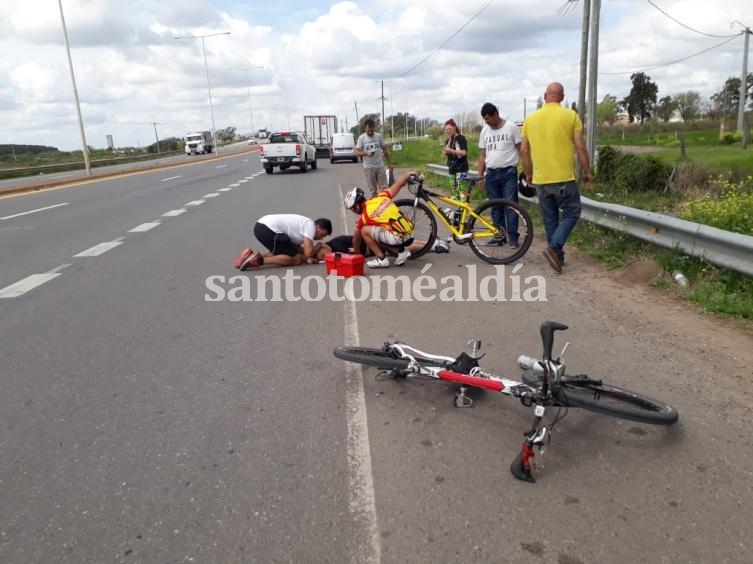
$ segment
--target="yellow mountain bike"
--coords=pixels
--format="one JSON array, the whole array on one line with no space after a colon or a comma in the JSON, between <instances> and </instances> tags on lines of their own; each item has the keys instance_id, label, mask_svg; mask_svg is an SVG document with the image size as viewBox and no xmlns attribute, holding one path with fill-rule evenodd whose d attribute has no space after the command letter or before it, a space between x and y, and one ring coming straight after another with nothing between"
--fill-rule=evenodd
<instances>
[{"instance_id":1,"label":"yellow mountain bike","mask_svg":"<svg viewBox=\"0 0 753 564\"><path fill-rule=\"evenodd\" d=\"M517 261L528 251L533 238L533 224L529 215L518 203L504 199L496 199L486 200L474 208L469 204L450 197L432 192L423 187L423 176L412 175L408 183L408 189L414 195L414 199L399 199L394 202L400 209L403 215L413 223L413 241L427 242L421 249L411 248L411 254L414 259L431 250L437 236L437 216L450 232L454 241L461 246L467 244L478 257L491 264L507 264ZM440 208L434 200L444 203L445 208ZM470 187L476 184L478 180L469 180Z\"/></svg>"}]
</instances>

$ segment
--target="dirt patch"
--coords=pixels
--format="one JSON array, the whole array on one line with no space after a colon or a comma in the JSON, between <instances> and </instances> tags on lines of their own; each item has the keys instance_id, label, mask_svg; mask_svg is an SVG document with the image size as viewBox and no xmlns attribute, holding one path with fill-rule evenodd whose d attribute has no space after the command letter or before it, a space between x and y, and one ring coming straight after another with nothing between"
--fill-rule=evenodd
<instances>
[{"instance_id":1,"label":"dirt patch","mask_svg":"<svg viewBox=\"0 0 753 564\"><path fill-rule=\"evenodd\" d=\"M649 284L658 278L663 274L663 270L659 265L652 261L638 261L631 264L627 267L613 273L612 278L617 282L626 286L645 285Z\"/></svg>"}]
</instances>

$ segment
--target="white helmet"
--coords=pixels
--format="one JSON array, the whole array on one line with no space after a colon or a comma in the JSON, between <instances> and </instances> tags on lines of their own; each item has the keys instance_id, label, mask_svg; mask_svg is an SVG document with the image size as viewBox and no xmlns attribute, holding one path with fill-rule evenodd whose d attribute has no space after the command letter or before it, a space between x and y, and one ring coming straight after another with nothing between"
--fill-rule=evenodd
<instances>
[{"instance_id":1,"label":"white helmet","mask_svg":"<svg viewBox=\"0 0 753 564\"><path fill-rule=\"evenodd\" d=\"M344 204L346 208L351 209L357 204L365 200L365 194L363 190L358 187L354 187L346 194L344 200Z\"/></svg>"}]
</instances>

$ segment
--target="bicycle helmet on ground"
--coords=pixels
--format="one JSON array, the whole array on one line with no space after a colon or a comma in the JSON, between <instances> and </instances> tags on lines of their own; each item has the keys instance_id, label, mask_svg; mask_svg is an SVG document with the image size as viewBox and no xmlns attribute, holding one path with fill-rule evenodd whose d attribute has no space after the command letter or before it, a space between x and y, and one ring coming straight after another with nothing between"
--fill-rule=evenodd
<instances>
[{"instance_id":1,"label":"bicycle helmet on ground","mask_svg":"<svg viewBox=\"0 0 753 564\"><path fill-rule=\"evenodd\" d=\"M524 170L523 172L522 170L519 176L518 189L521 195L525 197L532 197L536 196L536 190L533 186L528 184Z\"/></svg>"},{"instance_id":2,"label":"bicycle helmet on ground","mask_svg":"<svg viewBox=\"0 0 753 564\"><path fill-rule=\"evenodd\" d=\"M344 204L346 208L351 209L356 205L366 199L364 191L358 187L354 187L344 196Z\"/></svg>"}]
</instances>

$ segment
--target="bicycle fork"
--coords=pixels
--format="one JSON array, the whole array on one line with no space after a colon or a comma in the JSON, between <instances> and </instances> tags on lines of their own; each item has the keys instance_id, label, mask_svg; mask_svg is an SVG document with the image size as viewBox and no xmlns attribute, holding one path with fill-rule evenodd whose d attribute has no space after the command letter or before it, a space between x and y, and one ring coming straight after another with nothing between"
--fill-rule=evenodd
<instances>
[{"instance_id":1,"label":"bicycle fork","mask_svg":"<svg viewBox=\"0 0 753 564\"><path fill-rule=\"evenodd\" d=\"M542 405L536 405L534 409L535 416L534 423L530 431L525 434L526 438L522 444L521 451L512 463L510 469L514 477L521 480L535 483L534 473L538 471L542 465L540 460L543 456L544 451L550 440L550 427L541 425L545 412L545 407Z\"/></svg>"}]
</instances>

